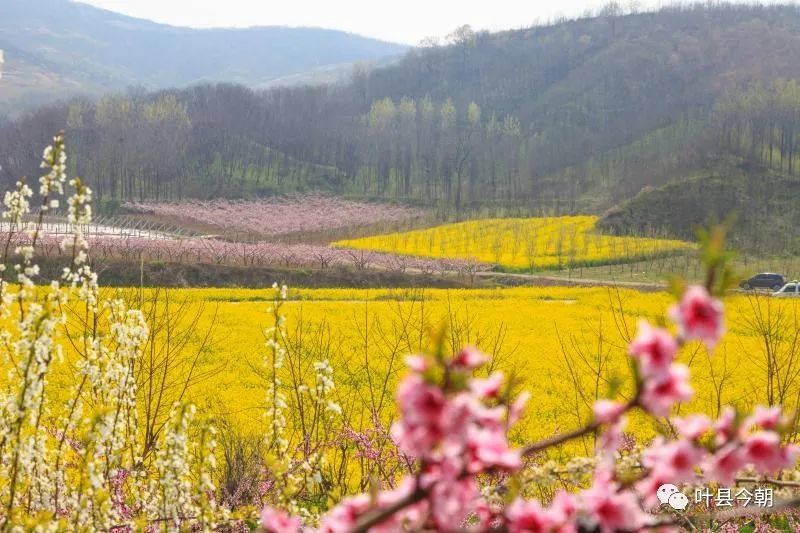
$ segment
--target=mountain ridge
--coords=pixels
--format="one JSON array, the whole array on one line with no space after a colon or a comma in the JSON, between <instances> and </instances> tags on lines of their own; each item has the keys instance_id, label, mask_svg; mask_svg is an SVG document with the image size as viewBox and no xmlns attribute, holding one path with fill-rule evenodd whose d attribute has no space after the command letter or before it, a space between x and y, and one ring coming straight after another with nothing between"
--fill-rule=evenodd
<instances>
[{"instance_id":1,"label":"mountain ridge","mask_svg":"<svg viewBox=\"0 0 800 533\"><path fill-rule=\"evenodd\" d=\"M0 48L5 51L5 74L0 85L0 103L8 110L15 104L21 107L26 104L24 91L30 88L25 82L41 71L53 77L49 86L38 86L39 92L52 93L54 98L66 96L59 86L62 82L80 87L89 95L139 86L152 89L184 86L205 82L233 82L258 87L279 79L311 72L317 69L350 64L360 61L382 61L403 54L408 47L341 31L307 27L257 26L250 28L219 28L195 29L161 24L66 0L0 0Z\"/></svg>"}]
</instances>

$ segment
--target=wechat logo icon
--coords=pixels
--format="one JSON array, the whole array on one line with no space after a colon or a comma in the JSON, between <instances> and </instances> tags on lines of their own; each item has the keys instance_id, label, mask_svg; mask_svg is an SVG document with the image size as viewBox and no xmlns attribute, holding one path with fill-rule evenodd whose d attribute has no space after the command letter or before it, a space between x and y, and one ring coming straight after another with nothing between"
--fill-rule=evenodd
<instances>
[{"instance_id":1,"label":"wechat logo icon","mask_svg":"<svg viewBox=\"0 0 800 533\"><path fill-rule=\"evenodd\" d=\"M685 495L679 492L677 486L670 484L664 484L659 487L657 491L657 497L661 504L668 504L673 510L684 510L687 508L689 501Z\"/></svg>"}]
</instances>

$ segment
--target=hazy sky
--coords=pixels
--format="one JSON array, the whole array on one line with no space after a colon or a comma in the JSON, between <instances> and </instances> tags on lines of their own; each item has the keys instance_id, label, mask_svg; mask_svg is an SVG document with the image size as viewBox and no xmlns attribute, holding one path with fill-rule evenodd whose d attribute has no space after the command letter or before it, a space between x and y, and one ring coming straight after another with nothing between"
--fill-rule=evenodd
<instances>
[{"instance_id":1,"label":"hazy sky","mask_svg":"<svg viewBox=\"0 0 800 533\"><path fill-rule=\"evenodd\" d=\"M573 16L606 4L609 0L398 0L389 2L381 0L102 0L79 0L93 5L133 16L176 25L198 27L242 27L263 25L316 26L343 30L393 41L416 44L426 36L444 36L461 24L470 24L476 29L498 30L523 27L561 15ZM656 5L660 0L638 0L638 6ZM630 0L620 0L620 5L627 5Z\"/></svg>"}]
</instances>

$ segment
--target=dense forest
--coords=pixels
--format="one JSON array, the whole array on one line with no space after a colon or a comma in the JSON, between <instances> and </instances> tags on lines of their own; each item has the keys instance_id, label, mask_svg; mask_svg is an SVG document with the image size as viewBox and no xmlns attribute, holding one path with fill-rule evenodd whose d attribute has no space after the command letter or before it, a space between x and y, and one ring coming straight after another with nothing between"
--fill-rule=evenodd
<instances>
[{"instance_id":1,"label":"dense forest","mask_svg":"<svg viewBox=\"0 0 800 533\"><path fill-rule=\"evenodd\" d=\"M235 85L209 84L152 93L134 90L93 101L77 99L37 110L0 125L0 177L7 186L17 175L36 175L37 147L50 132L65 128L73 154L73 171L87 178L106 207L128 199L177 199L191 197L268 195L307 189L462 209L497 205L564 212L600 212L651 189L689 178L734 175L757 180L772 172L791 180L800 173L800 62L800 10L797 6L703 5L672 7L646 13L624 11L613 2L592 16L529 29L490 34L459 27L443 45L431 42L408 53L400 62L381 68L357 67L348 84L284 88L258 91ZM763 180L767 198L784 194L775 181Z\"/></svg>"}]
</instances>

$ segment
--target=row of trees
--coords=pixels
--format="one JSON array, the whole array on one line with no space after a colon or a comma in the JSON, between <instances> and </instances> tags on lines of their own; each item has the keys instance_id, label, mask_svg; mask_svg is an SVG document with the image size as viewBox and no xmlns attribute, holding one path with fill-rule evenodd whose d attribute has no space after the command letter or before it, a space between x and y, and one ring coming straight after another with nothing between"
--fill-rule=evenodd
<instances>
[{"instance_id":1,"label":"row of trees","mask_svg":"<svg viewBox=\"0 0 800 533\"><path fill-rule=\"evenodd\" d=\"M468 201L479 199L508 199L528 188L519 171L525 154L525 140L519 120L509 114L501 119L493 114L487 118L482 116L481 108L473 101L461 110L449 98L437 106L429 97L418 101L406 97L397 102L387 97L374 103L369 112L360 118L362 135L358 142L364 164L358 175L358 187L382 196L388 193L400 197L426 197L444 200L458 208Z\"/></svg>"},{"instance_id":2,"label":"row of trees","mask_svg":"<svg viewBox=\"0 0 800 533\"><path fill-rule=\"evenodd\" d=\"M28 151L25 138L14 141L11 136L22 128L36 130L52 123L64 123L72 145L85 156L72 163L74 172L90 177L99 198L106 200L161 199L294 191L310 186L383 197L436 199L459 206L480 198L510 198L527 188L521 173L526 141L519 120L512 116L484 116L476 102L459 109L449 98L442 102L404 98L397 101L387 98L375 101L367 112L350 117L331 116L321 121L285 117L287 109L304 109L304 104L285 104L279 94L265 97L240 86L217 85L153 94L139 92L105 97L94 103L80 100L38 111L20 122L1 128L5 153L4 176L31 167L36 155ZM320 96L325 90L310 91Z\"/></svg>"},{"instance_id":3,"label":"row of trees","mask_svg":"<svg viewBox=\"0 0 800 533\"><path fill-rule=\"evenodd\" d=\"M364 196L443 203L459 208L491 202L513 203L522 199L576 198L588 190L603 190L603 197L622 198L639 192L643 172L652 184L663 183L682 169L704 163L703 147L716 148L717 155L733 154L792 174L796 171L797 140L794 131L800 120L800 94L794 81L781 81L726 95L712 111L684 116L626 146L589 157L581 163L553 171L539 168L541 152L554 143L528 130L516 116L489 113L474 101L462 106L449 99L381 98L354 116L325 109L320 103L331 98L332 88L308 89L305 97L321 106L306 106L292 90L261 95L239 86L218 85L152 94L137 92L106 97L94 103L82 100L39 110L20 120L0 125L0 143L4 147L0 177L10 182L11 175L32 173L37 155L28 144L39 130L66 125L71 144L87 155L72 162L72 170L89 178L102 202L279 193L315 188Z\"/></svg>"},{"instance_id":4,"label":"row of trees","mask_svg":"<svg viewBox=\"0 0 800 533\"><path fill-rule=\"evenodd\" d=\"M777 80L768 84L758 84L745 91L731 94L717 105L718 143L721 151L734 153L756 164L790 174L796 174L798 170L798 156L800 152L800 86L795 79L790 80Z\"/></svg>"},{"instance_id":5,"label":"row of trees","mask_svg":"<svg viewBox=\"0 0 800 533\"><path fill-rule=\"evenodd\" d=\"M75 161L72 170L89 178L101 201L275 194L311 188L356 195L451 206L557 204L568 210L600 210L636 194L646 185L658 185L700 169L708 169L732 153L792 173L796 170L794 128L798 118L795 82L771 82L781 76L791 79L800 76L795 60L797 8L785 6L695 6L645 13L611 4L596 17L492 35L462 27L451 35L448 46L423 45L395 64L379 69L356 67L351 82L340 86L287 87L258 92L235 85L206 85L156 93L134 90L94 102L79 100L42 109L0 125L0 180L9 185L18 175L33 174L37 164L36 143L54 129L66 128L72 144L84 157Z\"/></svg>"}]
</instances>

